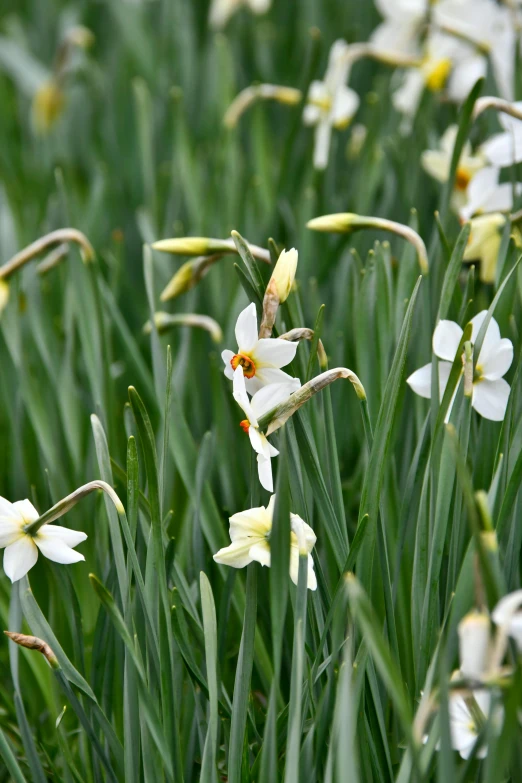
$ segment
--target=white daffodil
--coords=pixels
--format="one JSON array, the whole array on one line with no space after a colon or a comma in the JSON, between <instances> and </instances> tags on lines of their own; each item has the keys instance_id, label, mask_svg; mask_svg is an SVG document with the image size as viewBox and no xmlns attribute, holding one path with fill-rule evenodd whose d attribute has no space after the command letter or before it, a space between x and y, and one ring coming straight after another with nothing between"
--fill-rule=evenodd
<instances>
[{"instance_id":1,"label":"white daffodil","mask_svg":"<svg viewBox=\"0 0 522 783\"><path fill-rule=\"evenodd\" d=\"M463 759L468 759L474 747L481 727L477 721L464 697L459 694L450 694L449 701L449 716L451 741L453 749L458 751ZM489 692L483 689L473 691L469 698L474 698L477 706L482 713L485 721L489 713L491 700ZM484 758L487 754L487 746L483 745L478 751L475 757Z\"/></svg>"},{"instance_id":2,"label":"white daffodil","mask_svg":"<svg viewBox=\"0 0 522 783\"><path fill-rule=\"evenodd\" d=\"M421 163L427 173L439 182L446 182L449 177L452 156L458 130L457 125L450 125L440 140L439 150L427 150L422 153ZM452 205L456 212L465 205L467 187L477 172L481 170L486 164L485 156L479 152L473 155L470 142L468 140L464 146L457 167L454 190L452 198Z\"/></svg>"},{"instance_id":3,"label":"white daffodil","mask_svg":"<svg viewBox=\"0 0 522 783\"><path fill-rule=\"evenodd\" d=\"M491 318L486 332L473 379L472 406L482 417L495 421L503 421L511 388L503 377L510 368L513 358L513 344L508 338L501 338L499 327L495 319ZM438 364L439 392L442 399L463 332L457 323L447 320L441 320L436 328L433 337L433 352L440 360ZM413 373L407 380L414 392L425 398L431 398L431 362ZM488 312L483 311L471 319L472 329L471 342L473 343Z\"/></svg>"},{"instance_id":4,"label":"white daffodil","mask_svg":"<svg viewBox=\"0 0 522 783\"><path fill-rule=\"evenodd\" d=\"M457 38L468 41L475 47L475 51L487 53L491 61L495 78L500 94L507 99L512 100L514 85L514 77L516 32L509 9L500 5L493 0L441 0L433 6L432 22L444 31L452 34ZM469 87L461 99L465 98L476 79L485 74L487 67L485 56L475 55L473 66L471 58L467 70L473 70L472 81L469 74L461 73L462 80L466 75ZM484 62L481 67L479 59Z\"/></svg>"},{"instance_id":5,"label":"white daffodil","mask_svg":"<svg viewBox=\"0 0 522 783\"><path fill-rule=\"evenodd\" d=\"M522 190L522 183L518 183L514 186L509 182L499 184L499 170L491 166L487 166L476 173L469 183L466 192L466 203L460 208L460 217L465 221L477 214L500 212L509 212L513 207L513 194L519 195Z\"/></svg>"},{"instance_id":6,"label":"white daffodil","mask_svg":"<svg viewBox=\"0 0 522 783\"><path fill-rule=\"evenodd\" d=\"M501 232L506 223L506 216L498 212L482 215L471 219L471 229L470 234L463 258L464 262L480 261L480 279L487 284L495 281L496 270L501 241Z\"/></svg>"},{"instance_id":7,"label":"white daffodil","mask_svg":"<svg viewBox=\"0 0 522 783\"><path fill-rule=\"evenodd\" d=\"M12 582L18 581L34 566L38 558L38 549L47 558L57 563L67 564L83 561L85 557L73 549L88 537L85 533L52 524L44 524L34 536L27 533L24 528L39 518L39 514L28 499L11 503L0 496L0 548L5 548L3 565L5 572Z\"/></svg>"},{"instance_id":8,"label":"white daffodil","mask_svg":"<svg viewBox=\"0 0 522 783\"><path fill-rule=\"evenodd\" d=\"M237 367L242 367L246 388L250 394L254 394L262 388L270 384L289 384L294 391L301 386L300 380L289 375L280 369L288 364L294 359L298 344L278 338L264 338L258 339L258 329L255 303L251 304L241 312L236 323L235 332L238 348L236 353L230 350L224 350L221 355L225 366L225 376L231 380Z\"/></svg>"},{"instance_id":9,"label":"white daffodil","mask_svg":"<svg viewBox=\"0 0 522 783\"><path fill-rule=\"evenodd\" d=\"M518 590L503 597L497 604L492 613L492 618L495 624L508 636L512 637L515 641L519 652L522 652L522 590Z\"/></svg>"},{"instance_id":10,"label":"white daffodil","mask_svg":"<svg viewBox=\"0 0 522 783\"><path fill-rule=\"evenodd\" d=\"M359 107L360 99L356 92L346 85L350 67L348 55L349 49L348 44L343 40L338 40L332 45L329 55L328 67L323 81L315 80L311 83L303 116L304 124L316 127L314 150L314 166L318 169L323 169L327 167L332 128L343 129L347 127Z\"/></svg>"},{"instance_id":11,"label":"white daffodil","mask_svg":"<svg viewBox=\"0 0 522 783\"><path fill-rule=\"evenodd\" d=\"M270 537L276 496L272 495L267 507L260 507L237 513L230 518L230 534L231 542L230 546L220 549L214 556L214 560L218 563L236 568L242 568L254 561L259 562L263 566L270 566L271 558ZM310 526L296 514L290 513L291 530L289 574L293 582L297 585L300 553L308 555L308 568L307 587L312 590L316 590L317 584L311 552L316 542L316 535Z\"/></svg>"},{"instance_id":12,"label":"white daffodil","mask_svg":"<svg viewBox=\"0 0 522 783\"><path fill-rule=\"evenodd\" d=\"M212 28L217 29L221 29L225 27L231 16L241 8L246 7L254 13L259 15L265 13L269 10L271 4L271 0L212 0L209 16L209 23Z\"/></svg>"},{"instance_id":13,"label":"white daffodil","mask_svg":"<svg viewBox=\"0 0 522 783\"><path fill-rule=\"evenodd\" d=\"M482 149L487 160L494 166L500 168L506 167L522 161L522 121L503 113L499 113L499 121L505 131L494 135L482 145ZM522 102L518 102L513 105L522 111Z\"/></svg>"},{"instance_id":14,"label":"white daffodil","mask_svg":"<svg viewBox=\"0 0 522 783\"><path fill-rule=\"evenodd\" d=\"M370 42L376 50L385 53L414 55L418 53L420 35L428 14L429 0L375 0L375 5L384 19L370 35Z\"/></svg>"},{"instance_id":15,"label":"white daffodil","mask_svg":"<svg viewBox=\"0 0 522 783\"><path fill-rule=\"evenodd\" d=\"M243 367L239 365L233 374L233 395L235 400L244 412L247 418L240 422L240 426L249 436L252 447L257 454L259 480L262 486L268 491L273 492L273 481L271 463L271 458L276 456L280 453L271 445L266 437L259 429L258 420L276 406L287 400L296 387L290 383L277 383L266 386L255 393L250 401L245 386Z\"/></svg>"}]
</instances>

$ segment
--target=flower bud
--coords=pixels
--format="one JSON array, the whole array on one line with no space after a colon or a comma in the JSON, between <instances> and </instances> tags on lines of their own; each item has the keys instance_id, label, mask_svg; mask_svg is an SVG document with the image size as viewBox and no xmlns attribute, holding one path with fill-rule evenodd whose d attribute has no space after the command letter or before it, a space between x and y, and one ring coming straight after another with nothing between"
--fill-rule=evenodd
<instances>
[{"instance_id":1,"label":"flower bud","mask_svg":"<svg viewBox=\"0 0 522 783\"><path fill-rule=\"evenodd\" d=\"M490 638L490 622L489 617L485 612L472 611L463 618L458 626L460 661L460 670L463 676L475 680L480 679L487 670L488 665Z\"/></svg>"},{"instance_id":2,"label":"flower bud","mask_svg":"<svg viewBox=\"0 0 522 783\"><path fill-rule=\"evenodd\" d=\"M37 637L9 631L4 631L5 635L9 637L13 642L25 648L39 651L48 661L52 668L56 669L59 668L59 664L55 654L47 643L43 640Z\"/></svg>"},{"instance_id":3,"label":"flower bud","mask_svg":"<svg viewBox=\"0 0 522 783\"><path fill-rule=\"evenodd\" d=\"M269 284L269 288L273 282L275 286L280 303L286 301L294 283L298 260L298 251L294 248L288 251L283 250L280 255L274 269Z\"/></svg>"},{"instance_id":4,"label":"flower bud","mask_svg":"<svg viewBox=\"0 0 522 783\"><path fill-rule=\"evenodd\" d=\"M8 303L9 295L9 284L4 280L0 279L0 316L3 311Z\"/></svg>"},{"instance_id":5,"label":"flower bud","mask_svg":"<svg viewBox=\"0 0 522 783\"><path fill-rule=\"evenodd\" d=\"M177 255L183 255L196 256L220 252L230 251L230 243L226 240L222 240L203 237L181 237L161 240L157 241L152 244L152 248L162 252L166 252Z\"/></svg>"},{"instance_id":6,"label":"flower bud","mask_svg":"<svg viewBox=\"0 0 522 783\"><path fill-rule=\"evenodd\" d=\"M211 265L221 257L221 253L210 256L204 256L195 258L188 261L181 266L170 281L161 294L160 299L163 302L170 300L190 290L204 277Z\"/></svg>"}]
</instances>

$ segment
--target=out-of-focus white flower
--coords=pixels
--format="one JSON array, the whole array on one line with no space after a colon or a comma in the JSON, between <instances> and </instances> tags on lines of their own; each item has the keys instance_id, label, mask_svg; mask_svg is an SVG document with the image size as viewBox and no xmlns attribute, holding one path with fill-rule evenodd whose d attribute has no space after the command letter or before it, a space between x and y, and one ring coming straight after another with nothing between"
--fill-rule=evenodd
<instances>
[{"instance_id":1,"label":"out-of-focus white flower","mask_svg":"<svg viewBox=\"0 0 522 783\"><path fill-rule=\"evenodd\" d=\"M481 729L465 699L459 694L450 694L449 701L449 715L451 742L453 749L458 751L463 760L469 758ZM489 692L485 690L475 690L472 694L478 707L483 714L485 722L490 710L491 698ZM477 758L484 758L487 754L487 746L483 745L476 754Z\"/></svg>"},{"instance_id":2,"label":"out-of-focus white flower","mask_svg":"<svg viewBox=\"0 0 522 783\"><path fill-rule=\"evenodd\" d=\"M428 13L429 0L375 0L375 4L383 17L383 21L375 28L370 37L370 42L376 50L385 53L414 55L418 53L419 47L419 38Z\"/></svg>"},{"instance_id":3,"label":"out-of-focus white flower","mask_svg":"<svg viewBox=\"0 0 522 783\"><path fill-rule=\"evenodd\" d=\"M482 417L495 421L503 421L511 388L503 377L508 372L513 359L513 344L508 338L501 338L499 327L495 319L491 317L484 339L473 379L472 406ZM433 352L440 360L438 364L439 392L442 397L448 381L452 365L457 353L463 331L457 323L447 320L441 320L436 328L433 337ZM423 397L431 399L431 362L413 373L407 380L414 392ZM471 319L472 329L471 342L474 342L488 311L483 311Z\"/></svg>"},{"instance_id":4,"label":"out-of-focus white flower","mask_svg":"<svg viewBox=\"0 0 522 783\"><path fill-rule=\"evenodd\" d=\"M350 67L349 56L349 45L343 40L338 40L331 46L327 70L323 81L315 80L311 83L307 98L307 102L303 114L303 120L305 124L315 126L314 165L316 169L323 169L327 167L332 128L343 129L347 127L358 109L360 100L356 92L350 88L346 84Z\"/></svg>"},{"instance_id":5,"label":"out-of-focus white flower","mask_svg":"<svg viewBox=\"0 0 522 783\"><path fill-rule=\"evenodd\" d=\"M509 182L499 184L499 169L491 166L487 166L476 173L469 183L466 192L466 203L460 208L460 215L463 220L467 220L477 214L497 212L509 212L513 207L513 191L517 196L522 190L522 183L518 183L514 186Z\"/></svg>"},{"instance_id":6,"label":"out-of-focus white flower","mask_svg":"<svg viewBox=\"0 0 522 783\"><path fill-rule=\"evenodd\" d=\"M67 564L83 561L85 557L73 548L88 538L85 533L52 524L43 524L34 536L26 532L25 527L39 518L39 514L28 499L11 503L0 496L0 548L5 548L3 565L5 573L13 583L24 577L37 561L39 549L46 558L58 563Z\"/></svg>"},{"instance_id":7,"label":"out-of-focus white flower","mask_svg":"<svg viewBox=\"0 0 522 783\"><path fill-rule=\"evenodd\" d=\"M512 100L514 85L514 76L516 33L511 14L508 8L501 6L493 0L442 0L433 6L433 23L444 30L473 43L477 49L485 53L490 57L499 92L505 98Z\"/></svg>"},{"instance_id":8,"label":"out-of-focus white flower","mask_svg":"<svg viewBox=\"0 0 522 783\"><path fill-rule=\"evenodd\" d=\"M506 215L496 212L472 218L470 235L462 259L467 262L480 261L480 279L487 284L495 282L496 269L501 242L501 232L506 222Z\"/></svg>"},{"instance_id":9,"label":"out-of-focus white flower","mask_svg":"<svg viewBox=\"0 0 522 783\"><path fill-rule=\"evenodd\" d=\"M506 167L522 161L522 121L501 112L498 114L500 123L505 131L494 135L482 145L482 149L488 161L494 166L500 168ZM514 104L518 109L522 110L522 102L518 102Z\"/></svg>"},{"instance_id":10,"label":"out-of-focus white flower","mask_svg":"<svg viewBox=\"0 0 522 783\"><path fill-rule=\"evenodd\" d=\"M238 348L236 353L230 350L224 350L221 355L225 366L225 376L231 380L237 367L242 367L246 388L249 393L253 394L269 384L289 384L294 391L301 386L300 380L291 376L284 372L280 368L290 363L295 357L298 343L294 343L278 338L266 338L258 339L258 331L256 310L255 303L251 304L241 312L236 323L235 332Z\"/></svg>"},{"instance_id":11,"label":"out-of-focus white flower","mask_svg":"<svg viewBox=\"0 0 522 783\"><path fill-rule=\"evenodd\" d=\"M271 0L212 0L209 16L209 25L215 29L221 29L225 27L231 16L243 7L249 8L254 14L262 14L267 12L271 5Z\"/></svg>"},{"instance_id":12,"label":"out-of-focus white flower","mask_svg":"<svg viewBox=\"0 0 522 783\"><path fill-rule=\"evenodd\" d=\"M512 637L515 641L519 652L522 652L522 590L518 590L503 597L497 604L492 613L492 618L495 624L508 636Z\"/></svg>"},{"instance_id":13,"label":"out-of-focus white flower","mask_svg":"<svg viewBox=\"0 0 522 783\"><path fill-rule=\"evenodd\" d=\"M237 568L242 568L254 561L269 567L271 563L271 556L270 537L276 496L272 495L267 507L260 507L237 513L230 518L230 531L231 544L227 547L221 549L214 556L214 560L219 563ZM308 566L307 587L312 590L316 590L317 584L311 552L316 542L316 535L310 526L296 514L290 513L291 532L289 573L292 580L297 586L300 553L308 555Z\"/></svg>"},{"instance_id":14,"label":"out-of-focus white flower","mask_svg":"<svg viewBox=\"0 0 522 783\"><path fill-rule=\"evenodd\" d=\"M450 125L440 140L439 150L427 150L423 152L421 160L423 167L429 175L440 182L446 182L449 177L452 156L458 130L457 125ZM456 212L464 205L466 198L466 190L474 175L484 167L486 163L484 155L480 152L473 154L470 142L468 140L464 145L457 167L454 190L452 197L452 205Z\"/></svg>"},{"instance_id":15,"label":"out-of-focus white flower","mask_svg":"<svg viewBox=\"0 0 522 783\"><path fill-rule=\"evenodd\" d=\"M249 400L245 385L243 366L239 364L233 375L233 395L235 400L244 412L247 418L239 423L242 429L248 433L252 447L257 454L259 480L262 486L269 491L273 492L273 481L271 463L271 458L277 456L279 452L271 445L266 437L259 429L259 420L267 413L278 405L287 400L296 387L290 383L277 383L266 386L255 393L251 400Z\"/></svg>"},{"instance_id":16,"label":"out-of-focus white flower","mask_svg":"<svg viewBox=\"0 0 522 783\"><path fill-rule=\"evenodd\" d=\"M460 671L463 676L475 680L479 680L486 673L489 661L490 645L490 634L491 624L488 614L484 612L472 611L461 620L458 627L459 643Z\"/></svg>"}]
</instances>

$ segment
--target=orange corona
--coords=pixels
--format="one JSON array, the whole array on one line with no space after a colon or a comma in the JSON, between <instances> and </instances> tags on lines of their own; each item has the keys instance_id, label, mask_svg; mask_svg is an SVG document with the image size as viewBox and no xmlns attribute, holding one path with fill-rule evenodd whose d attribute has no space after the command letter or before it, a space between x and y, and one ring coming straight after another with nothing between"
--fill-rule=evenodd
<instances>
[{"instance_id":1,"label":"orange corona","mask_svg":"<svg viewBox=\"0 0 522 783\"><path fill-rule=\"evenodd\" d=\"M245 433L249 432L250 423L248 419L243 419L245 420L240 421L239 425Z\"/></svg>"},{"instance_id":2,"label":"orange corona","mask_svg":"<svg viewBox=\"0 0 522 783\"><path fill-rule=\"evenodd\" d=\"M249 379L255 376L256 372L256 369L254 361L251 358L244 354L237 354L232 357L230 363L234 371L239 366L243 366L243 373L245 378Z\"/></svg>"}]
</instances>

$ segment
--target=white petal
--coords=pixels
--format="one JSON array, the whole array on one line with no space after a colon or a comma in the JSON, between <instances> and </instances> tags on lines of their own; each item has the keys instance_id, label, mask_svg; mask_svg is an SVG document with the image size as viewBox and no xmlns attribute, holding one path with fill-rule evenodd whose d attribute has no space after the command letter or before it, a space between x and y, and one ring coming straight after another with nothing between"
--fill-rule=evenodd
<instances>
[{"instance_id":1,"label":"white petal","mask_svg":"<svg viewBox=\"0 0 522 783\"><path fill-rule=\"evenodd\" d=\"M225 366L224 373L227 378L232 379L233 377L234 371L230 363L234 355L233 351L229 350L224 350L221 355L223 361Z\"/></svg>"},{"instance_id":2,"label":"white petal","mask_svg":"<svg viewBox=\"0 0 522 783\"><path fill-rule=\"evenodd\" d=\"M8 546L19 538L24 535L22 528L24 523L21 519L9 517L0 517L0 548Z\"/></svg>"},{"instance_id":3,"label":"white petal","mask_svg":"<svg viewBox=\"0 0 522 783\"><path fill-rule=\"evenodd\" d=\"M311 527L301 518L296 514L290 513L291 523L291 529L295 532L298 524L304 534L306 544L307 552L310 553L315 545L317 538L315 533Z\"/></svg>"},{"instance_id":4,"label":"white petal","mask_svg":"<svg viewBox=\"0 0 522 783\"><path fill-rule=\"evenodd\" d=\"M258 339L258 332L256 308L253 302L248 307L243 310L238 317L235 329L235 334L238 345L238 353L244 353L249 354L254 348Z\"/></svg>"},{"instance_id":5,"label":"white petal","mask_svg":"<svg viewBox=\"0 0 522 783\"><path fill-rule=\"evenodd\" d=\"M486 354L481 350L481 367L483 377L489 380L496 380L503 377L508 371L513 361L513 345L510 339L503 338Z\"/></svg>"},{"instance_id":6,"label":"white petal","mask_svg":"<svg viewBox=\"0 0 522 783\"><path fill-rule=\"evenodd\" d=\"M501 183L490 196L487 201L483 201L483 210L489 212L507 212L511 210L513 206L513 187L511 183ZM519 193L518 184L515 188L516 193Z\"/></svg>"},{"instance_id":7,"label":"white petal","mask_svg":"<svg viewBox=\"0 0 522 783\"><path fill-rule=\"evenodd\" d=\"M460 341L462 337L463 331L457 323L449 320L441 320L434 331L433 338L433 351L436 356L449 362L453 362L455 358Z\"/></svg>"},{"instance_id":8,"label":"white petal","mask_svg":"<svg viewBox=\"0 0 522 783\"><path fill-rule=\"evenodd\" d=\"M265 458L262 454L258 454L257 460L258 464L258 474L260 482L264 489L270 492L273 492L273 480L271 462L271 458Z\"/></svg>"},{"instance_id":9,"label":"white petal","mask_svg":"<svg viewBox=\"0 0 522 783\"><path fill-rule=\"evenodd\" d=\"M268 443L266 438L258 429L251 426L248 432L250 440L252 447L256 453L262 455L266 458L269 458Z\"/></svg>"},{"instance_id":10,"label":"white petal","mask_svg":"<svg viewBox=\"0 0 522 783\"><path fill-rule=\"evenodd\" d=\"M462 217L467 219L477 212L484 209L484 206L490 201L498 186L498 169L491 167L485 167L476 173L469 183L467 190L467 203L465 209L461 211Z\"/></svg>"},{"instance_id":11,"label":"white petal","mask_svg":"<svg viewBox=\"0 0 522 783\"><path fill-rule=\"evenodd\" d=\"M292 391L295 391L301 387L301 382L299 378L292 377L282 370L273 368L264 368L256 370L256 375L250 379L245 379L246 390L249 394L254 395L264 387L275 384L288 384L292 387Z\"/></svg>"},{"instance_id":12,"label":"white petal","mask_svg":"<svg viewBox=\"0 0 522 783\"><path fill-rule=\"evenodd\" d=\"M415 393L425 398L430 399L431 397L431 385L432 365L429 363L418 370L408 377L407 382Z\"/></svg>"},{"instance_id":13,"label":"white petal","mask_svg":"<svg viewBox=\"0 0 522 783\"><path fill-rule=\"evenodd\" d=\"M61 537L48 536L40 532L34 539L36 545L45 557L55 562L63 564L71 564L85 560L84 555L69 547Z\"/></svg>"},{"instance_id":14,"label":"white petal","mask_svg":"<svg viewBox=\"0 0 522 783\"><path fill-rule=\"evenodd\" d=\"M233 396L238 405L242 408L248 420L252 425L257 426L257 420L246 391L244 375L242 366L240 364L234 372L233 381Z\"/></svg>"},{"instance_id":15,"label":"white petal","mask_svg":"<svg viewBox=\"0 0 522 783\"><path fill-rule=\"evenodd\" d=\"M263 566L270 567L271 561L271 557L270 546L266 540L255 544L251 546L250 551L250 555L251 559L258 562Z\"/></svg>"},{"instance_id":16,"label":"white petal","mask_svg":"<svg viewBox=\"0 0 522 783\"><path fill-rule=\"evenodd\" d=\"M251 543L248 539L242 539L232 543L227 547L221 549L212 557L216 562L225 565L237 568L241 568L246 566L252 562L250 555Z\"/></svg>"},{"instance_id":17,"label":"white petal","mask_svg":"<svg viewBox=\"0 0 522 783\"><path fill-rule=\"evenodd\" d=\"M17 501L13 504L14 507L19 513L23 518L26 523L32 522L38 519L40 515L31 502L27 499L23 500Z\"/></svg>"},{"instance_id":18,"label":"white petal","mask_svg":"<svg viewBox=\"0 0 522 783\"><path fill-rule=\"evenodd\" d=\"M481 148L489 162L495 166L501 168L509 166L522 161L522 127L514 133L507 132L496 134L484 143Z\"/></svg>"},{"instance_id":19,"label":"white petal","mask_svg":"<svg viewBox=\"0 0 522 783\"><path fill-rule=\"evenodd\" d=\"M313 80L310 85L308 93L308 101L315 103L321 104L326 103L330 100L330 94L328 89L326 85L323 81L317 80Z\"/></svg>"},{"instance_id":20,"label":"white petal","mask_svg":"<svg viewBox=\"0 0 522 783\"><path fill-rule=\"evenodd\" d=\"M279 451L274 447L272 445L269 441L268 444L268 453L270 457L274 457L279 455Z\"/></svg>"},{"instance_id":21,"label":"white petal","mask_svg":"<svg viewBox=\"0 0 522 783\"><path fill-rule=\"evenodd\" d=\"M251 401L251 407L257 419L261 418L275 407L288 399L295 390L295 383L278 383L266 386L259 390L254 396Z\"/></svg>"},{"instance_id":22,"label":"white petal","mask_svg":"<svg viewBox=\"0 0 522 783\"><path fill-rule=\"evenodd\" d=\"M299 553L297 545L292 545L290 551L290 558L289 571L292 582L297 586L298 582L299 564ZM313 564L312 556L308 555L307 570L307 587L313 591L317 590L317 582Z\"/></svg>"},{"instance_id":23,"label":"white petal","mask_svg":"<svg viewBox=\"0 0 522 783\"><path fill-rule=\"evenodd\" d=\"M485 76L487 71L487 58L481 55L478 54L465 57L461 62L455 63L449 77L446 91L448 96L449 100L459 103L463 102L466 98L478 79Z\"/></svg>"},{"instance_id":24,"label":"white petal","mask_svg":"<svg viewBox=\"0 0 522 783\"><path fill-rule=\"evenodd\" d=\"M252 356L255 363L256 367L280 368L285 366L295 359L298 343L278 338L263 338L258 341Z\"/></svg>"},{"instance_id":25,"label":"white petal","mask_svg":"<svg viewBox=\"0 0 522 783\"><path fill-rule=\"evenodd\" d=\"M249 537L251 546L253 542L251 538L258 539L263 539L271 528L271 517L266 509L261 506L237 513L230 517L230 526L229 533L232 542Z\"/></svg>"},{"instance_id":26,"label":"white petal","mask_svg":"<svg viewBox=\"0 0 522 783\"><path fill-rule=\"evenodd\" d=\"M522 606L522 588L501 598L492 612L492 618L495 624L501 626L509 623L514 613L518 611Z\"/></svg>"},{"instance_id":27,"label":"white petal","mask_svg":"<svg viewBox=\"0 0 522 783\"><path fill-rule=\"evenodd\" d=\"M83 532L74 530L53 524L44 524L38 533L38 537L43 536L47 538L55 538L60 539L69 547L75 547L87 539L88 535Z\"/></svg>"},{"instance_id":28,"label":"white petal","mask_svg":"<svg viewBox=\"0 0 522 783\"><path fill-rule=\"evenodd\" d=\"M392 101L395 109L399 112L409 117L415 116L424 88L424 78L419 68L413 68L407 70L403 85L392 94Z\"/></svg>"},{"instance_id":29,"label":"white petal","mask_svg":"<svg viewBox=\"0 0 522 783\"><path fill-rule=\"evenodd\" d=\"M502 421L504 418L509 397L510 391L510 386L503 378L495 380L483 380L473 385L473 391L472 404L475 410L482 416L487 419L494 421Z\"/></svg>"},{"instance_id":30,"label":"white petal","mask_svg":"<svg viewBox=\"0 0 522 783\"><path fill-rule=\"evenodd\" d=\"M445 151L433 150L427 150L422 153L421 162L424 169L430 176L440 182L445 182L448 180L450 168L450 157Z\"/></svg>"},{"instance_id":31,"label":"white petal","mask_svg":"<svg viewBox=\"0 0 522 783\"><path fill-rule=\"evenodd\" d=\"M358 94L352 89L343 85L338 90L335 96L330 118L334 127L341 129L347 126L359 108L360 100Z\"/></svg>"},{"instance_id":32,"label":"white petal","mask_svg":"<svg viewBox=\"0 0 522 783\"><path fill-rule=\"evenodd\" d=\"M38 550L33 540L30 536L26 535L5 548L3 565L6 574L12 582L17 581L25 576L28 572L35 564L38 558Z\"/></svg>"},{"instance_id":33,"label":"white petal","mask_svg":"<svg viewBox=\"0 0 522 783\"><path fill-rule=\"evenodd\" d=\"M14 505L4 498L0 496L0 517L5 517L20 518L20 513Z\"/></svg>"},{"instance_id":34,"label":"white petal","mask_svg":"<svg viewBox=\"0 0 522 783\"><path fill-rule=\"evenodd\" d=\"M331 125L329 119L320 121L317 125L315 133L313 162L316 169L321 170L326 169L328 162L331 134Z\"/></svg>"},{"instance_id":35,"label":"white petal","mask_svg":"<svg viewBox=\"0 0 522 783\"><path fill-rule=\"evenodd\" d=\"M320 107L309 103L305 107L303 111L303 124L310 126L314 126L320 121L322 114Z\"/></svg>"},{"instance_id":36,"label":"white petal","mask_svg":"<svg viewBox=\"0 0 522 783\"><path fill-rule=\"evenodd\" d=\"M489 322L481 349L481 352L477 363L482 364L483 357L487 356L493 350L495 350L501 339L500 329L496 320L492 317ZM487 311L483 310L471 319L472 329L471 342L475 343L481 327L487 315Z\"/></svg>"}]
</instances>

